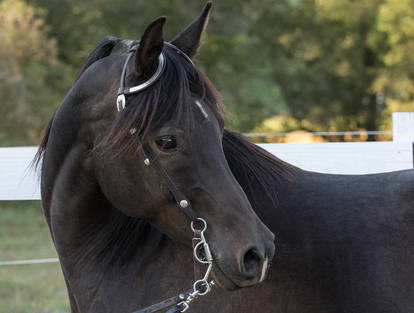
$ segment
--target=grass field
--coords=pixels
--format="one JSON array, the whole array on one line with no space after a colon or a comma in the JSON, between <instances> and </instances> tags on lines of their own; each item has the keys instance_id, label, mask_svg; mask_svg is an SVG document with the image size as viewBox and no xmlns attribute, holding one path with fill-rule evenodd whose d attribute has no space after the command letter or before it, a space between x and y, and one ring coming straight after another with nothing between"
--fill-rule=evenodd
<instances>
[{"instance_id":1,"label":"grass field","mask_svg":"<svg viewBox=\"0 0 414 313\"><path fill-rule=\"evenodd\" d=\"M66 289L59 263L50 263L48 264L16 265L10 266L0 266L0 313L58 313L69 312L69 306L66 293ZM0 201L0 261L56 257L56 253L50 238L48 229L43 217L40 201Z\"/></svg>"}]
</instances>

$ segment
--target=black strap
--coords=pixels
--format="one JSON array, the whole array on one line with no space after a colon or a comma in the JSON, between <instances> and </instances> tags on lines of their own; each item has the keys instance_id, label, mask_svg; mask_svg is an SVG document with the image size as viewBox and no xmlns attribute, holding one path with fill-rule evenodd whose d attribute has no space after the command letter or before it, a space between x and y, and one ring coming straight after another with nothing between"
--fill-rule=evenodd
<instances>
[{"instance_id":1,"label":"black strap","mask_svg":"<svg viewBox=\"0 0 414 313\"><path fill-rule=\"evenodd\" d=\"M129 53L124 63L120 80L120 86L118 90L118 95L124 94L129 92L125 92L130 88L125 87L125 81L128 64L134 52L135 51L136 51L139 45L139 44L132 46L129 51Z\"/></svg>"},{"instance_id":2,"label":"black strap","mask_svg":"<svg viewBox=\"0 0 414 313\"><path fill-rule=\"evenodd\" d=\"M183 213L184 213L189 217L191 221L197 221L197 216L194 211L188 198L182 193L180 191L167 172L162 166L157 158L153 157L144 147L143 144L139 143L141 147L141 152L145 161L147 158L150 164L144 163L150 166L153 165L157 172L163 179L167 187L174 197L176 203ZM132 313L153 313L163 309L171 307L166 313L172 313L181 312L184 308L178 304L188 297L193 291L193 289L191 289L179 295L134 312ZM139 47L139 43L131 47L123 67L120 82L120 86L118 90L118 95L122 95L130 93L128 87L125 87L125 81L128 64L134 52ZM177 53L185 58L189 62L193 64L192 60L186 54L176 47L168 42L164 42L164 44L174 49Z\"/></svg>"},{"instance_id":3,"label":"black strap","mask_svg":"<svg viewBox=\"0 0 414 313\"><path fill-rule=\"evenodd\" d=\"M124 63L120 80L120 86L118 90L118 95L125 94L123 95L131 94L131 88L125 86L126 72L127 72L128 64L131 58L134 53L138 48L140 44L139 41L132 46L130 48L129 53ZM182 51L178 48L172 44L168 42L164 42L164 46L165 45L174 49L176 53L183 57L187 61L191 64L194 65L194 64L190 57L188 56ZM148 87L150 86L149 84Z\"/></svg>"},{"instance_id":4,"label":"black strap","mask_svg":"<svg viewBox=\"0 0 414 313\"><path fill-rule=\"evenodd\" d=\"M163 178L166 185L169 190L172 194L178 207L189 217L191 221L197 221L197 216L193 209L190 201L178 188L163 166L160 163L158 159L154 157L144 149L142 145L141 151L144 157L144 159L148 158L153 165L159 175ZM187 206L183 207L181 203L183 200L186 201Z\"/></svg>"},{"instance_id":5,"label":"black strap","mask_svg":"<svg viewBox=\"0 0 414 313\"><path fill-rule=\"evenodd\" d=\"M174 49L176 53L185 58L190 64L194 65L194 64L190 57L185 53L177 47L174 45L168 42L164 42L164 45L166 45Z\"/></svg>"},{"instance_id":6,"label":"black strap","mask_svg":"<svg viewBox=\"0 0 414 313\"><path fill-rule=\"evenodd\" d=\"M178 306L175 306L171 308L165 313L172 313L181 312L182 309Z\"/></svg>"},{"instance_id":7,"label":"black strap","mask_svg":"<svg viewBox=\"0 0 414 313\"><path fill-rule=\"evenodd\" d=\"M170 313L173 312L179 312L183 309L177 305L189 296L188 295L194 290L191 289L181 294L182 295L172 297L163 301L150 306L140 310L132 312L133 313L153 313L163 309L170 308L168 307L175 306L166 312ZM171 311L171 309L173 309L176 308L179 310Z\"/></svg>"},{"instance_id":8,"label":"black strap","mask_svg":"<svg viewBox=\"0 0 414 313\"><path fill-rule=\"evenodd\" d=\"M155 158L149 153L140 142L141 148L140 150L144 160L147 159L150 161L149 165L153 165L157 172L163 179L167 186L167 187L172 194L179 208L194 222L197 218L197 217L192 207L190 202L179 190L167 172L162 166L157 158ZM163 301L150 306L140 310L133 312L134 313L153 313L166 308L171 307L166 313L173 313L180 312L184 309L178 304L188 297L193 291L193 289L191 289L183 293L178 296L172 297ZM183 199L187 201L187 207L183 207L180 203Z\"/></svg>"}]
</instances>

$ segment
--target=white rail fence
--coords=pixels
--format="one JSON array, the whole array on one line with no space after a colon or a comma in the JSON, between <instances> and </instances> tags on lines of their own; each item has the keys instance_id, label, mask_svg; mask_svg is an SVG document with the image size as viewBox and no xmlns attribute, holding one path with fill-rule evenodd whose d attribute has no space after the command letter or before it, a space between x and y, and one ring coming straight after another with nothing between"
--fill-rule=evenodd
<instances>
[{"instance_id":1,"label":"white rail fence","mask_svg":"<svg viewBox=\"0 0 414 313\"><path fill-rule=\"evenodd\" d=\"M305 170L341 174L368 174L413 168L414 117L414 113L393 113L393 141L387 142L326 143L298 144L260 144L260 146L282 159ZM30 165L38 147L11 147L9 148L0 148L0 200L40 200L39 180L38 176ZM45 258L43 259L16 260L0 261L0 266L52 263L59 262L57 258Z\"/></svg>"},{"instance_id":2,"label":"white rail fence","mask_svg":"<svg viewBox=\"0 0 414 313\"><path fill-rule=\"evenodd\" d=\"M404 113L393 113L393 141L385 142L361 142L294 144L260 144L260 146L287 162L306 170L339 174L366 174L399 170L413 168L414 117L414 113ZM39 180L38 176L30 166L32 160L38 147L9 147L0 149L0 200L40 200Z\"/></svg>"}]
</instances>

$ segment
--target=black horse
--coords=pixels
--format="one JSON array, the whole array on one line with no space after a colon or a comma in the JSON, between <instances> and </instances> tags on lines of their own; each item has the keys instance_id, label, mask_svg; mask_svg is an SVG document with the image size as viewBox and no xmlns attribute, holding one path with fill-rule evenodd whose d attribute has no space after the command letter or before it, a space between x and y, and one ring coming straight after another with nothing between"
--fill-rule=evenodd
<instances>
[{"instance_id":1,"label":"black horse","mask_svg":"<svg viewBox=\"0 0 414 313\"><path fill-rule=\"evenodd\" d=\"M193 278L193 265L181 269L187 258L192 263L193 257L190 249L183 247L195 244L195 263L200 261L209 264L206 275L183 300L188 302L200 293L208 292L214 283L228 290L246 287L263 281L275 249L274 236L255 214L245 194L231 172L222 149L223 123L220 100L213 86L194 66L191 59L196 53L211 7L209 2L200 16L170 43L163 41L164 17L159 18L148 26L139 42L114 38L105 38L91 54L82 72L52 118L38 153L38 160L43 159L41 190L43 208L60 261L69 293L72 312L131 312L158 299L189 289L202 268L197 270ZM183 310L187 302L175 308Z\"/></svg>"},{"instance_id":2,"label":"black horse","mask_svg":"<svg viewBox=\"0 0 414 313\"><path fill-rule=\"evenodd\" d=\"M53 117L37 156L42 157L42 198L45 214L62 266L69 294L72 312L132 312L172 296L190 287L194 281L191 243L190 220L177 205L177 194L184 193L198 215L207 221L206 240L210 245L213 257L213 276L220 287L191 305L190 312L338 313L413 312L414 304L413 226L414 176L412 171L360 176L326 175L306 172L285 163L230 131L223 131L219 99L213 87L182 53L194 57L208 16L209 3L202 14L169 45L162 42L163 19L159 19L147 28L137 49L137 42L111 38L105 38L91 54L80 76ZM152 79L162 63L161 53L165 60L165 68L159 78L137 94L126 95L124 111L122 101L115 105L123 65L128 55L132 58L127 64L126 86L142 85ZM250 203L256 213L277 237L277 252L266 280L259 284L273 255L273 236L253 212Z\"/></svg>"}]
</instances>

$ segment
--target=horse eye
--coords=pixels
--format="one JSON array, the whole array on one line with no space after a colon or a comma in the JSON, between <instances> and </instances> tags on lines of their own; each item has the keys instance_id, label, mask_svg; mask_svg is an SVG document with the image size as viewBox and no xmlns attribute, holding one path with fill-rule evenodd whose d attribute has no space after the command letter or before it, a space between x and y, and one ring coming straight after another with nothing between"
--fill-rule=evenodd
<instances>
[{"instance_id":1,"label":"horse eye","mask_svg":"<svg viewBox=\"0 0 414 313\"><path fill-rule=\"evenodd\" d=\"M176 149L177 145L177 142L175 137L171 135L167 135L159 138L155 141L158 147L161 151L168 152L172 152L170 151Z\"/></svg>"}]
</instances>

